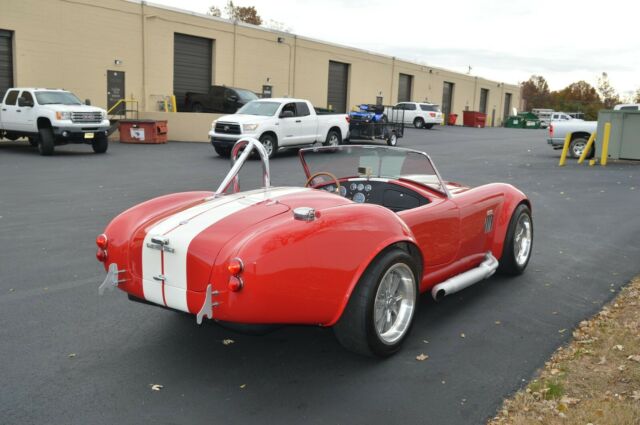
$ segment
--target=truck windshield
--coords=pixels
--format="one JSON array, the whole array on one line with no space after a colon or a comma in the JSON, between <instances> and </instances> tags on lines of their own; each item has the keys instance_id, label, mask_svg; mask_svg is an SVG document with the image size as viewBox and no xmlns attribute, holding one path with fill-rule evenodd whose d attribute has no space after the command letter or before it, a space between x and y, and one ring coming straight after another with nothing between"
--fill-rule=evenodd
<instances>
[{"instance_id":1,"label":"truck windshield","mask_svg":"<svg viewBox=\"0 0 640 425\"><path fill-rule=\"evenodd\" d=\"M38 104L42 105L51 104L74 105L79 105L83 103L73 94L69 92L57 91L38 91L35 93Z\"/></svg>"},{"instance_id":2,"label":"truck windshield","mask_svg":"<svg viewBox=\"0 0 640 425\"><path fill-rule=\"evenodd\" d=\"M241 114L261 116L273 116L277 111L281 103L276 102L251 101L238 110L236 114Z\"/></svg>"},{"instance_id":3,"label":"truck windshield","mask_svg":"<svg viewBox=\"0 0 640 425\"><path fill-rule=\"evenodd\" d=\"M249 101L255 100L259 99L257 95L254 93L248 90L239 89L235 89L237 94L239 98L248 102Z\"/></svg>"}]
</instances>

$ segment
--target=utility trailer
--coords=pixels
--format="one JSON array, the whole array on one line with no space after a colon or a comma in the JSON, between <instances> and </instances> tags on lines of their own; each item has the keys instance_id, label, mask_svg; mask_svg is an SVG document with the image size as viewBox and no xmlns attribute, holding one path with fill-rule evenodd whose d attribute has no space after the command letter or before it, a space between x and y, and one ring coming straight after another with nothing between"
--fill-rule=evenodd
<instances>
[{"instance_id":1,"label":"utility trailer","mask_svg":"<svg viewBox=\"0 0 640 425\"><path fill-rule=\"evenodd\" d=\"M384 140L390 146L396 146L398 139L403 137L404 131L404 110L384 105L362 104L358 106L358 110L349 113L350 123L349 127L350 135L349 140L367 140L371 141L380 140Z\"/></svg>"}]
</instances>

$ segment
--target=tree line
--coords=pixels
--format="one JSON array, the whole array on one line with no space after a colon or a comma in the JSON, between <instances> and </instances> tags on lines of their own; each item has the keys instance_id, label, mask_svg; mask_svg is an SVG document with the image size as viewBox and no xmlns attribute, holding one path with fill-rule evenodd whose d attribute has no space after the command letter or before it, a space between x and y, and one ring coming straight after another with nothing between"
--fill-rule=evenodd
<instances>
[{"instance_id":1,"label":"tree line","mask_svg":"<svg viewBox=\"0 0 640 425\"><path fill-rule=\"evenodd\" d=\"M588 120L597 120L598 111L602 109L612 109L616 104L623 103L619 95L610 83L607 73L603 72L599 78L596 87L583 80L575 82L560 90L550 91L548 84L544 77L539 75L532 75L529 79L521 84L521 95L525 103L525 109L530 110L537 108L546 108L558 111L573 112L583 112ZM634 102L640 103L640 88L634 94Z\"/></svg>"}]
</instances>

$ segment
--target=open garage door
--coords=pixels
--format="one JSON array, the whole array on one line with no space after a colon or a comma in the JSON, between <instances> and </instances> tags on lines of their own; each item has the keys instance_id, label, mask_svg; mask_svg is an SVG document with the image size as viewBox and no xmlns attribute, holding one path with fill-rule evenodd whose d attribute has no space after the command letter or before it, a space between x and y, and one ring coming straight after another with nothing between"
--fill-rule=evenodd
<instances>
[{"instance_id":1,"label":"open garage door","mask_svg":"<svg viewBox=\"0 0 640 425\"><path fill-rule=\"evenodd\" d=\"M412 94L413 76L412 75L404 74L400 73L399 76L398 99L398 102L410 102Z\"/></svg>"},{"instance_id":2,"label":"open garage door","mask_svg":"<svg viewBox=\"0 0 640 425\"><path fill-rule=\"evenodd\" d=\"M444 81L443 86L443 94L442 107L442 111L448 118L452 111L454 83Z\"/></svg>"},{"instance_id":3,"label":"open garage door","mask_svg":"<svg viewBox=\"0 0 640 425\"><path fill-rule=\"evenodd\" d=\"M185 92L208 93L209 89L212 84L212 56L213 40L204 38L175 33L174 36L174 74L173 89L179 111L183 110L185 96Z\"/></svg>"},{"instance_id":4,"label":"open garage door","mask_svg":"<svg viewBox=\"0 0 640 425\"><path fill-rule=\"evenodd\" d=\"M344 63L329 61L329 71L328 88L327 107L337 113L346 113L347 109L348 76L349 72L349 64Z\"/></svg>"},{"instance_id":5,"label":"open garage door","mask_svg":"<svg viewBox=\"0 0 640 425\"><path fill-rule=\"evenodd\" d=\"M0 30L0 101L2 100L7 89L13 87L13 56L12 39L13 33L10 31Z\"/></svg>"}]
</instances>

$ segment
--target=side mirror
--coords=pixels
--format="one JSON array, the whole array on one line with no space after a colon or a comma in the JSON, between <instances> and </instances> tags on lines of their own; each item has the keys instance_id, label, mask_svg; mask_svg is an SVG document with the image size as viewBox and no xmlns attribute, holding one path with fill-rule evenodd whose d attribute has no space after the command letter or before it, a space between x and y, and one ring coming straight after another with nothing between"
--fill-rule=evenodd
<instances>
[{"instance_id":1,"label":"side mirror","mask_svg":"<svg viewBox=\"0 0 640 425\"><path fill-rule=\"evenodd\" d=\"M239 97L235 95L231 95L227 98L231 101L234 102L238 101Z\"/></svg>"},{"instance_id":2,"label":"side mirror","mask_svg":"<svg viewBox=\"0 0 640 425\"><path fill-rule=\"evenodd\" d=\"M18 106L21 107L32 107L34 106L33 101L25 99L24 97L20 97L18 100Z\"/></svg>"},{"instance_id":3,"label":"side mirror","mask_svg":"<svg viewBox=\"0 0 640 425\"><path fill-rule=\"evenodd\" d=\"M85 105L91 106L89 105L91 105L91 103L90 99L85 99Z\"/></svg>"},{"instance_id":4,"label":"side mirror","mask_svg":"<svg viewBox=\"0 0 640 425\"><path fill-rule=\"evenodd\" d=\"M294 115L293 111L287 110L285 111L284 111L280 114L280 118L290 118L294 117Z\"/></svg>"}]
</instances>

